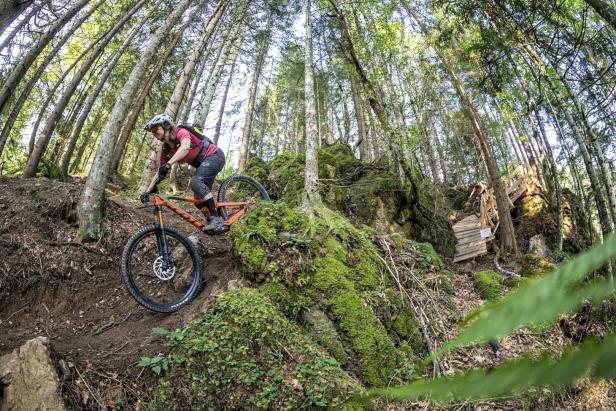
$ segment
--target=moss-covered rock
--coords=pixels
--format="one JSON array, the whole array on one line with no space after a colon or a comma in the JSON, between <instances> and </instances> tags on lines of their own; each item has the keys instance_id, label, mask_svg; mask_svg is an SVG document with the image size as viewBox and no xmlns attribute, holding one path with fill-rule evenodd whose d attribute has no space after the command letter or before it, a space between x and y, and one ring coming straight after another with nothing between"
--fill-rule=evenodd
<instances>
[{"instance_id":1,"label":"moss-covered rock","mask_svg":"<svg viewBox=\"0 0 616 411\"><path fill-rule=\"evenodd\" d=\"M384 269L376 248L365 231L359 230L338 214L322 209L310 217L301 214L282 203L265 204L233 226L230 235L234 254L238 260L245 276L254 282L288 319L301 322L308 334L350 372L356 373L363 383L370 386L384 386L393 379L407 378L416 358L427 354L410 305L402 303L397 287L389 276L383 276ZM437 265L442 263L434 253L432 257ZM426 245L425 250L434 250Z\"/></svg>"},{"instance_id":2,"label":"moss-covered rock","mask_svg":"<svg viewBox=\"0 0 616 411\"><path fill-rule=\"evenodd\" d=\"M525 277L529 277L542 276L548 273L557 267L552 260L548 257L542 257L532 253L528 253L523 256L522 260L521 275Z\"/></svg>"},{"instance_id":3,"label":"moss-covered rock","mask_svg":"<svg viewBox=\"0 0 616 411\"><path fill-rule=\"evenodd\" d=\"M545 238L548 246L553 250L556 243L557 234L557 210L554 201L550 202L547 195L542 192L533 192L518 200L512 214L519 248L527 251L530 238L537 234L542 234ZM572 192L568 189L563 189L562 195L563 217L563 226L562 230L563 242L563 251L571 253L577 253L589 247L592 243L591 238L596 235L581 200Z\"/></svg>"},{"instance_id":4,"label":"moss-covered rock","mask_svg":"<svg viewBox=\"0 0 616 411\"><path fill-rule=\"evenodd\" d=\"M267 184L270 169L268 163L261 159L257 157L252 157L247 162L245 174L253 177L263 184Z\"/></svg>"},{"instance_id":5,"label":"moss-covered rock","mask_svg":"<svg viewBox=\"0 0 616 411\"><path fill-rule=\"evenodd\" d=\"M475 291L485 300L494 300L499 299L502 295L502 276L494 271L490 270L485 270L475 273L473 276L473 283Z\"/></svg>"},{"instance_id":6,"label":"moss-covered rock","mask_svg":"<svg viewBox=\"0 0 616 411\"><path fill-rule=\"evenodd\" d=\"M391 172L391 167L383 161L369 164L356 159L350 147L342 142L321 148L318 153L320 188L321 197L327 206L343 213L358 226L365 225L373 227L382 234L401 233L410 238L423 241L430 241L444 255L453 256L455 248L455 241L450 223L446 217L436 212L435 202L431 194L434 190L417 169L417 180L421 186L417 187L403 186L397 176ZM260 159L249 163L245 173L255 176L264 183L273 199L282 199L292 207L301 204L303 193L305 155L281 154L265 165ZM269 172L267 178L263 176L263 172Z\"/></svg>"},{"instance_id":7,"label":"moss-covered rock","mask_svg":"<svg viewBox=\"0 0 616 411\"><path fill-rule=\"evenodd\" d=\"M588 215L587 209L584 205L582 200L570 190L566 188L563 191L563 251L574 254L576 254L590 247L592 243L592 238L598 238L597 234L591 220Z\"/></svg>"},{"instance_id":8,"label":"moss-covered rock","mask_svg":"<svg viewBox=\"0 0 616 411\"><path fill-rule=\"evenodd\" d=\"M292 410L316 407L334 407L361 391L361 386L340 368L338 361L327 354L302 333L299 327L286 319L278 309L257 289L241 288L224 295L205 316L180 332L174 333L174 345L167 359L169 371L161 380L150 407L155 410L190 409L234 410L248 407L258 409L285 409Z\"/></svg>"}]
</instances>

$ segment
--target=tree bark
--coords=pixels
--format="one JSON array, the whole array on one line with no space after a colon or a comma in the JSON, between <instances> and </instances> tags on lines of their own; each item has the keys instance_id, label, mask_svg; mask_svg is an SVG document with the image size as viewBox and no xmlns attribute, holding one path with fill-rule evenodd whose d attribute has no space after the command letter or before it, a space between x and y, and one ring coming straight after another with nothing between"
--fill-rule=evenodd
<instances>
[{"instance_id":1,"label":"tree bark","mask_svg":"<svg viewBox=\"0 0 616 411\"><path fill-rule=\"evenodd\" d=\"M273 21L273 12L270 12L265 30L260 44L256 62L255 71L254 70L249 93L249 99L246 110L245 125L244 125L240 147L238 169L239 173L243 172L246 166L252 130L252 125L254 114L254 109L258 87L258 85L264 61L268 51L271 37L271 32Z\"/></svg>"},{"instance_id":2,"label":"tree bark","mask_svg":"<svg viewBox=\"0 0 616 411\"><path fill-rule=\"evenodd\" d=\"M230 51L237 39L241 26L237 25L232 31L230 37L223 40L224 44L218 55L214 66L210 72L203 88L203 91L198 106L198 111L193 123L201 129L205 129L205 122L209 113L211 104L223 69L229 56ZM237 47L241 47L241 41L239 46Z\"/></svg>"},{"instance_id":3,"label":"tree bark","mask_svg":"<svg viewBox=\"0 0 616 411\"><path fill-rule=\"evenodd\" d=\"M616 30L616 9L606 2L602 0L584 0L589 5L607 22Z\"/></svg>"},{"instance_id":4,"label":"tree bark","mask_svg":"<svg viewBox=\"0 0 616 411\"><path fill-rule=\"evenodd\" d=\"M3 0L0 4L0 34L2 34L22 12L26 10L33 2L33 0Z\"/></svg>"},{"instance_id":5,"label":"tree bark","mask_svg":"<svg viewBox=\"0 0 616 411\"><path fill-rule=\"evenodd\" d=\"M369 161L372 159L370 155L371 151L370 150L366 127L366 121L363 108L363 104L358 93L357 81L351 75L350 83L356 123L358 136L355 146L359 148L360 159L364 161Z\"/></svg>"},{"instance_id":6,"label":"tree bark","mask_svg":"<svg viewBox=\"0 0 616 411\"><path fill-rule=\"evenodd\" d=\"M312 207L320 203L320 199L318 189L318 160L317 156L318 142L319 137L317 133L316 115L314 97L314 78L313 59L312 36L311 7L311 0L305 0L305 67L304 74L305 82L304 86L305 96L305 119L306 141L306 157L304 183L306 194L304 201L304 206L308 207Z\"/></svg>"},{"instance_id":7,"label":"tree bark","mask_svg":"<svg viewBox=\"0 0 616 411\"><path fill-rule=\"evenodd\" d=\"M88 12L78 19L71 27L58 41L52 48L43 60L35 72L25 85L5 122L0 135L0 155L1 155L12 128L28 98L32 90L51 62L58 54L63 46L74 33L83 23L98 7L104 3L104 0L101 0L89 9ZM41 116L48 103L41 108ZM33 151L33 141L32 143L32 149L29 150L29 155ZM50 95L47 100L50 101ZM81 59L79 57L77 61Z\"/></svg>"},{"instance_id":8,"label":"tree bark","mask_svg":"<svg viewBox=\"0 0 616 411\"><path fill-rule=\"evenodd\" d=\"M80 0L52 24L45 33L43 33L32 47L31 46L26 54L9 73L4 80L0 90L0 116L3 113L7 103L21 79L23 78L30 67L39 55L54 37L64 26L70 20L91 0Z\"/></svg>"},{"instance_id":9,"label":"tree bark","mask_svg":"<svg viewBox=\"0 0 616 411\"><path fill-rule=\"evenodd\" d=\"M82 160L85 149L90 142L90 139L93 133L99 126L100 121L103 119L103 109L101 106L97 111L84 137L80 146L77 151L77 154L74 159L71 166L71 172L75 172L78 168Z\"/></svg>"},{"instance_id":10,"label":"tree bark","mask_svg":"<svg viewBox=\"0 0 616 411\"><path fill-rule=\"evenodd\" d=\"M36 173L37 167L47 148L52 135L59 119L78 86L99 56L104 52L105 48L116 34L145 3L146 0L138 0L136 4L119 19L115 24L103 37L98 43L94 50L82 65L71 81L66 87L62 96L56 104L47 120L42 132L37 141L34 149L28 160L23 176L25 178L33 177Z\"/></svg>"},{"instance_id":11,"label":"tree bark","mask_svg":"<svg viewBox=\"0 0 616 411\"><path fill-rule=\"evenodd\" d=\"M11 40L13 40L25 25L27 25L32 17L41 9L35 5L30 10L27 15L25 15L22 19L11 31L11 32L6 35L4 40L0 44L0 52L6 47L10 44ZM0 29L0 33L2 33L2 29Z\"/></svg>"},{"instance_id":12,"label":"tree bark","mask_svg":"<svg viewBox=\"0 0 616 411\"><path fill-rule=\"evenodd\" d=\"M222 16L228 5L231 0L219 0L219 1L212 15L211 15L201 36L189 59L185 65L182 73L176 85L173 93L167 105L165 112L175 119L177 117L181 103L187 87L196 65Z\"/></svg>"},{"instance_id":13,"label":"tree bark","mask_svg":"<svg viewBox=\"0 0 616 411\"><path fill-rule=\"evenodd\" d=\"M116 174L118 171L118 167L121 159L124 155L130 137L136 123L139 115L142 110L148 95L154 84L159 78L161 72L171 55L175 47L186 29L193 22L189 19L172 37L171 41L166 50L158 60L151 74L135 100L124 125L120 137L119 137L114 151L110 169L111 174Z\"/></svg>"},{"instance_id":14,"label":"tree bark","mask_svg":"<svg viewBox=\"0 0 616 411\"><path fill-rule=\"evenodd\" d=\"M96 100L113 71L121 57L133 40L133 37L136 33L151 16L156 8L155 6L150 13L143 18L127 36L124 42L117 51L99 78L98 83L88 96L88 97L73 129L66 149L62 159L61 166L64 181L68 178L68 170L71 158L78 139L84 125Z\"/></svg>"},{"instance_id":15,"label":"tree bark","mask_svg":"<svg viewBox=\"0 0 616 411\"><path fill-rule=\"evenodd\" d=\"M225 108L228 95L232 81L239 51L241 45L238 45L236 50L233 54L233 58L226 85L223 94L220 107L219 116L216 125L213 140L214 144L218 144Z\"/></svg>"},{"instance_id":16,"label":"tree bark","mask_svg":"<svg viewBox=\"0 0 616 411\"><path fill-rule=\"evenodd\" d=\"M136 63L116 100L110 115L105 125L94 161L80 198L78 208L79 233L82 240L91 240L101 238L101 223L104 204L104 192L109 176L112 149L117 136L127 113L130 109L132 99L148 67L157 54L159 48L165 37L171 30L191 3L191 0L183 0L174 7L165 21L150 38L141 55L141 59Z\"/></svg>"}]
</instances>

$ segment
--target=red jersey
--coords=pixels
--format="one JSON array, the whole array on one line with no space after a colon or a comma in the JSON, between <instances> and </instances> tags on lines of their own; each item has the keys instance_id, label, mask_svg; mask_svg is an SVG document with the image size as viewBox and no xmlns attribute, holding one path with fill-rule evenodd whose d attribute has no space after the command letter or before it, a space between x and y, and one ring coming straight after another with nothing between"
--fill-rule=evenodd
<instances>
[{"instance_id":1,"label":"red jersey","mask_svg":"<svg viewBox=\"0 0 616 411\"><path fill-rule=\"evenodd\" d=\"M169 159L165 155L165 150L161 150L160 161L161 166L167 163L170 158L174 156L182 141L186 139L190 139L190 143L193 148L189 152L183 159L178 162L183 163L191 163L198 155L201 149L202 141L196 136L191 133L187 130L182 128L176 128L176 139L177 145L171 146L167 145L169 155ZM211 143L208 148L208 149L203 158L206 158L213 154L218 148L215 144Z\"/></svg>"}]
</instances>

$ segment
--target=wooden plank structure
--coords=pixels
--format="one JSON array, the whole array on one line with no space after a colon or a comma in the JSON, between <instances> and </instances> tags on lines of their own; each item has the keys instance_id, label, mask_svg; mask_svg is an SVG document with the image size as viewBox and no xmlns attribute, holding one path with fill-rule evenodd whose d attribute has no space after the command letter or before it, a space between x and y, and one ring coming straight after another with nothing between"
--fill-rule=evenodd
<instances>
[{"instance_id":1,"label":"wooden plank structure","mask_svg":"<svg viewBox=\"0 0 616 411\"><path fill-rule=\"evenodd\" d=\"M467 216L453 226L454 234L457 240L454 262L459 262L479 256L487 254L487 243L495 239L495 234L499 226L499 220L496 202L493 189L488 187L486 183L478 182L470 196L471 199L478 191L479 210L474 214ZM539 185L534 173L527 173L521 166L514 170L504 181L511 209L513 205L525 192L533 190Z\"/></svg>"}]
</instances>

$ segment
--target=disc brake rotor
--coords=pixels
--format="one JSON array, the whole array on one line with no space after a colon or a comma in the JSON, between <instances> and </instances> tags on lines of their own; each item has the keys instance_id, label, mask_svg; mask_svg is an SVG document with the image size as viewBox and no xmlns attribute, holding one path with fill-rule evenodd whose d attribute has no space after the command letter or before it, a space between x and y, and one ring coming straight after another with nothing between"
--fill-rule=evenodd
<instances>
[{"instance_id":1,"label":"disc brake rotor","mask_svg":"<svg viewBox=\"0 0 616 411\"><path fill-rule=\"evenodd\" d=\"M157 278L164 281L167 281L173 278L177 269L173 263L170 267L164 268L163 256L159 256L153 263L153 270Z\"/></svg>"}]
</instances>

